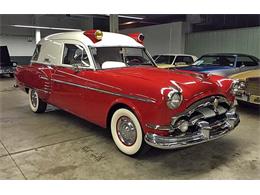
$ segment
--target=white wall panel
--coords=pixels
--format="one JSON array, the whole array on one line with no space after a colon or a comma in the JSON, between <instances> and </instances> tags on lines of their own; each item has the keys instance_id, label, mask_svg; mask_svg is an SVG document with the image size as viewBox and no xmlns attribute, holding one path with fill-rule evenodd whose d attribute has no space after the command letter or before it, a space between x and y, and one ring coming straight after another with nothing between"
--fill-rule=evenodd
<instances>
[{"instance_id":1,"label":"white wall panel","mask_svg":"<svg viewBox=\"0 0 260 195\"><path fill-rule=\"evenodd\" d=\"M0 36L0 45L7 45L9 50L10 56L32 56L33 53L35 48L35 41L33 36L33 38L29 36L11 36L4 35Z\"/></svg>"},{"instance_id":2,"label":"white wall panel","mask_svg":"<svg viewBox=\"0 0 260 195\"><path fill-rule=\"evenodd\" d=\"M212 53L231 52L242 53L254 55L260 59L260 27L254 27L252 28L246 28L227 30L212 31L206 32L191 33L186 35L185 52L199 56L200 56L206 53Z\"/></svg>"},{"instance_id":3,"label":"white wall panel","mask_svg":"<svg viewBox=\"0 0 260 195\"><path fill-rule=\"evenodd\" d=\"M160 53L184 53L185 39L183 27L183 22L177 22L173 23L159 25L156 25L144 27L128 29L126 29L119 32L125 34L137 32L141 32L143 33L145 37L144 44L145 46L149 51L152 55Z\"/></svg>"}]
</instances>

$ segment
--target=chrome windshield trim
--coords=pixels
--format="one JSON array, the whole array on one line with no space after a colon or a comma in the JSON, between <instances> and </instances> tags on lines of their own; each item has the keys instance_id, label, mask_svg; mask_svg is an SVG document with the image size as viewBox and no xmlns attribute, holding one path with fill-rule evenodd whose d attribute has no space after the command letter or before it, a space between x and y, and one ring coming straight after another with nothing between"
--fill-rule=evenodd
<instances>
[{"instance_id":1,"label":"chrome windshield trim","mask_svg":"<svg viewBox=\"0 0 260 195\"><path fill-rule=\"evenodd\" d=\"M111 95L122 97L132 99L145 102L150 103L155 103L156 101L152 99L139 97L138 96L134 96L125 94L116 93L100 89L91 87L84 86L79 84L63 81L55 79L52 79L52 81L59 83L61 83L77 87L90 90Z\"/></svg>"}]
</instances>

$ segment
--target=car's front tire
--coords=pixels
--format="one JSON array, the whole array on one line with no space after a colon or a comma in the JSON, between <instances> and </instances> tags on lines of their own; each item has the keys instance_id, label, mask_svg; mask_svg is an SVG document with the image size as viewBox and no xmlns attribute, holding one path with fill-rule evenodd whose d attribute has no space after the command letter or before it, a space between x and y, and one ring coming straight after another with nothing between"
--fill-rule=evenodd
<instances>
[{"instance_id":1,"label":"car's front tire","mask_svg":"<svg viewBox=\"0 0 260 195\"><path fill-rule=\"evenodd\" d=\"M47 105L47 103L42 101L39 97L37 91L33 89L29 89L28 95L29 97L29 102L31 110L36 113L41 113L45 112Z\"/></svg>"},{"instance_id":2,"label":"car's front tire","mask_svg":"<svg viewBox=\"0 0 260 195\"><path fill-rule=\"evenodd\" d=\"M111 132L114 142L120 151L128 155L135 155L140 153L144 149L146 144L143 140L143 132L140 123L134 113L129 110L124 108L119 108L121 109L116 110L113 115L111 120L110 129L111 127Z\"/></svg>"}]
</instances>

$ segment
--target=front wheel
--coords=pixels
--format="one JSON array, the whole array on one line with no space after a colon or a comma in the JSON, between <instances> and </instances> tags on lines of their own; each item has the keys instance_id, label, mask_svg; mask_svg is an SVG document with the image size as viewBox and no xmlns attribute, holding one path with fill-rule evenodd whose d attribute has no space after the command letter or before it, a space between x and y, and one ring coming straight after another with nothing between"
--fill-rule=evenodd
<instances>
[{"instance_id":1,"label":"front wheel","mask_svg":"<svg viewBox=\"0 0 260 195\"><path fill-rule=\"evenodd\" d=\"M29 94L28 92L29 98L29 102L31 110L36 113L41 113L45 112L47 105L47 103L43 102L39 97L37 91L33 89L29 89Z\"/></svg>"},{"instance_id":2,"label":"front wheel","mask_svg":"<svg viewBox=\"0 0 260 195\"><path fill-rule=\"evenodd\" d=\"M143 139L143 134L141 126L137 118L134 113L127 109L121 108L114 112L114 113L111 120L111 133L114 141L119 150L124 153L128 155L135 155L141 152L146 147L144 142Z\"/></svg>"}]
</instances>

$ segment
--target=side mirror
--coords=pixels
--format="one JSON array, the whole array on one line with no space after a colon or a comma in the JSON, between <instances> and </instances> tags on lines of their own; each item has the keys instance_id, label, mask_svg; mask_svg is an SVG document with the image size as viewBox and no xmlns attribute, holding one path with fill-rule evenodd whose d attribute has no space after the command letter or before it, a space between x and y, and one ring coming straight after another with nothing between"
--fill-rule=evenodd
<instances>
[{"instance_id":1,"label":"side mirror","mask_svg":"<svg viewBox=\"0 0 260 195\"><path fill-rule=\"evenodd\" d=\"M90 69L89 67L91 66L87 64L86 65L84 64L73 64L72 66L74 67L72 69L76 72L81 72L79 71Z\"/></svg>"}]
</instances>

